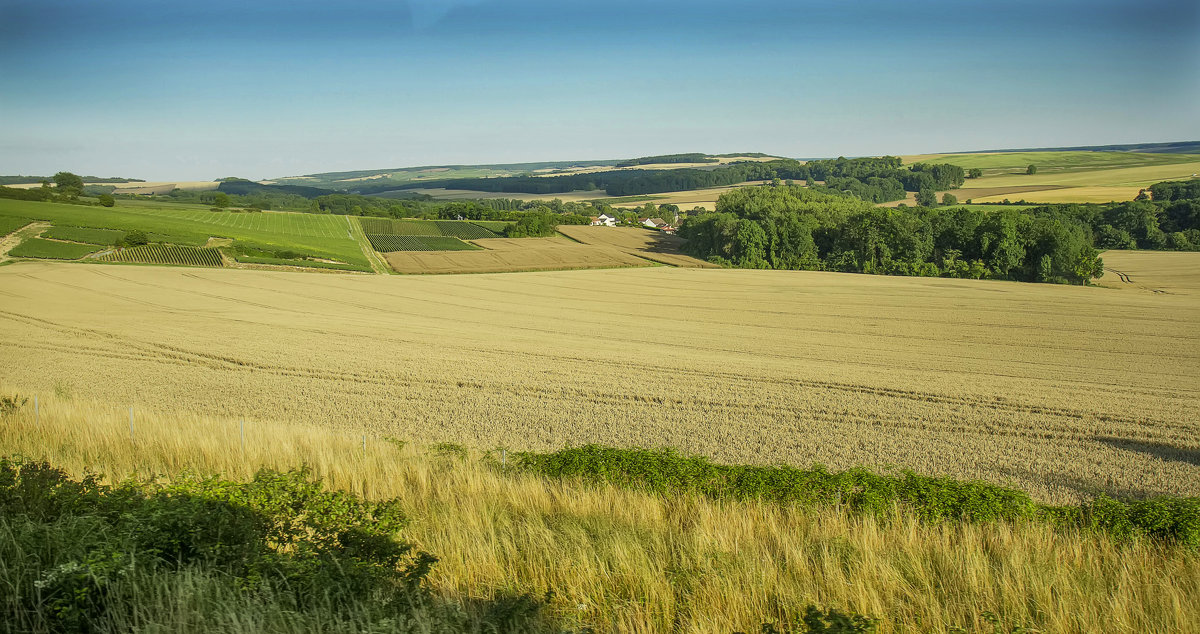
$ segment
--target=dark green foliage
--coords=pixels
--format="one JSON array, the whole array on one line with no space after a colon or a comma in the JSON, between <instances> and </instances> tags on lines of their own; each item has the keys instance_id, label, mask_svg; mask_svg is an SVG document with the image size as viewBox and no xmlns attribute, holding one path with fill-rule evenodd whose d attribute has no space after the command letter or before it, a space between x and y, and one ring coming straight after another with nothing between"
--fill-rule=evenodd
<instances>
[{"instance_id":1,"label":"dark green foliage","mask_svg":"<svg viewBox=\"0 0 1200 634\"><path fill-rule=\"evenodd\" d=\"M13 257L23 257L68 260L74 260L99 250L97 246L54 241L37 238L30 238L23 241L9 252Z\"/></svg>"},{"instance_id":2,"label":"dark green foliage","mask_svg":"<svg viewBox=\"0 0 1200 634\"><path fill-rule=\"evenodd\" d=\"M252 623L255 614L286 613L293 624L311 623L306 632L326 629L311 626L344 618L381 624L381 631L546 631L540 623L542 603L529 597L509 597L482 604L483 617L470 617L455 607L437 603L424 583L437 558L413 549L397 537L407 522L397 501L369 502L341 492L327 491L303 470L284 472L262 471L250 483L186 476L170 483L131 479L117 486L102 485L94 475L75 480L44 462L0 459L0 574L6 591L0 593L0 620L8 631L81 632L126 631L118 624L162 616L170 624L171 615L147 614L144 605L153 605L145 591L171 587L175 578L191 580L183 586L195 591L196 578L207 587L220 589L226 610L243 609Z\"/></svg>"},{"instance_id":3,"label":"dark green foliage","mask_svg":"<svg viewBox=\"0 0 1200 634\"><path fill-rule=\"evenodd\" d=\"M0 397L0 416L11 415L28 403L28 397L12 396L6 396Z\"/></svg>"},{"instance_id":4,"label":"dark green foliage","mask_svg":"<svg viewBox=\"0 0 1200 634\"><path fill-rule=\"evenodd\" d=\"M859 468L833 473L818 465L808 470L787 466L720 465L698 456L683 456L671 450L619 449L589 445L545 454L515 453L514 463L518 468L548 476L627 486L667 495L690 492L721 500L759 499L806 505L835 505L856 512L878 514L900 505L927 522L954 520L976 522L1041 520L1063 526L1106 533L1120 539L1146 538L1200 548L1200 498L1161 497L1142 500L1118 500L1102 497L1077 507L1060 507L1037 504L1024 492L988 483L924 476L905 471L898 475L881 475Z\"/></svg>"},{"instance_id":5,"label":"dark green foliage","mask_svg":"<svg viewBox=\"0 0 1200 634\"><path fill-rule=\"evenodd\" d=\"M57 190L64 195L70 197L75 197L81 194L83 190L84 184L82 177L69 172L58 172L53 176L53 181Z\"/></svg>"},{"instance_id":6,"label":"dark green foliage","mask_svg":"<svg viewBox=\"0 0 1200 634\"><path fill-rule=\"evenodd\" d=\"M953 208L891 209L878 207L856 199L797 187L747 187L720 196L716 212L687 217L678 234L688 240L683 249L703 259L717 258L744 268L808 269L883 274L1008 279L1027 281L1082 283L1100 274L1103 267L1092 244L1088 226L1076 216L1048 208L1020 211L1009 209L992 213ZM762 232L753 230L748 225L757 225Z\"/></svg>"},{"instance_id":7,"label":"dark green foliage","mask_svg":"<svg viewBox=\"0 0 1200 634\"><path fill-rule=\"evenodd\" d=\"M1200 178L1183 181L1169 181L1157 183L1149 187L1153 201L1160 202L1179 200L1189 200L1200 199Z\"/></svg>"},{"instance_id":8,"label":"dark green foliage","mask_svg":"<svg viewBox=\"0 0 1200 634\"><path fill-rule=\"evenodd\" d=\"M103 193L98 196L98 202L101 206L106 207L111 207L115 206L115 200L112 195L107 193Z\"/></svg>"},{"instance_id":9,"label":"dark green foliage","mask_svg":"<svg viewBox=\"0 0 1200 634\"><path fill-rule=\"evenodd\" d=\"M935 207L937 204L936 194L932 188L922 188L916 195L915 201L918 206L925 207Z\"/></svg>"},{"instance_id":10,"label":"dark green foliage","mask_svg":"<svg viewBox=\"0 0 1200 634\"><path fill-rule=\"evenodd\" d=\"M690 163L719 163L719 158L712 158L705 154L701 153L681 153L683 154L661 155L643 157L622 161L616 164L615 167L628 167L640 165L655 164Z\"/></svg>"},{"instance_id":11,"label":"dark green foliage","mask_svg":"<svg viewBox=\"0 0 1200 634\"><path fill-rule=\"evenodd\" d=\"M791 179L815 179L829 182L833 178L839 188L867 192L872 199L884 196L895 196L897 183L901 190L916 191L923 187L950 189L962 185L964 175L962 168L951 165L917 164L904 169L898 156L876 158L820 160L803 163L789 159L783 159L759 162L747 161L709 168L686 168L661 170L629 169L544 177L522 176L491 178L472 178L414 182L401 185L380 185L392 189L439 187L494 192L549 194L581 190L604 190L609 196L630 196L732 185L753 180ZM369 193L369 188L362 188L360 193ZM902 195L888 200L902 199Z\"/></svg>"},{"instance_id":12,"label":"dark green foliage","mask_svg":"<svg viewBox=\"0 0 1200 634\"><path fill-rule=\"evenodd\" d=\"M149 243L149 238L145 231L134 229L125 233L124 237L117 242L118 246L127 246L132 247L145 245Z\"/></svg>"},{"instance_id":13,"label":"dark green foliage","mask_svg":"<svg viewBox=\"0 0 1200 634\"><path fill-rule=\"evenodd\" d=\"M13 188L0 186L0 198L31 201L48 201L54 199L54 191L46 187L34 188L27 189L23 188Z\"/></svg>"},{"instance_id":14,"label":"dark green foliage","mask_svg":"<svg viewBox=\"0 0 1200 634\"><path fill-rule=\"evenodd\" d=\"M516 222L508 226L505 230L505 236L510 238L543 237L554 235L558 224L556 215L542 213L540 214L526 214Z\"/></svg>"},{"instance_id":15,"label":"dark green foliage","mask_svg":"<svg viewBox=\"0 0 1200 634\"><path fill-rule=\"evenodd\" d=\"M842 612L836 609L821 610L815 606L809 605L806 609L804 615L796 619L795 623L785 624L781 627L774 623L763 623L760 632L764 634L781 634L785 632L795 632L799 634L867 634L876 630L877 619L869 618L858 614Z\"/></svg>"},{"instance_id":16,"label":"dark green foliage","mask_svg":"<svg viewBox=\"0 0 1200 634\"><path fill-rule=\"evenodd\" d=\"M1026 170L1026 174L1029 175L1034 175L1037 173L1037 169L1036 165L1032 164L1029 164Z\"/></svg>"},{"instance_id":17,"label":"dark green foliage","mask_svg":"<svg viewBox=\"0 0 1200 634\"><path fill-rule=\"evenodd\" d=\"M982 177L983 173L981 168L972 168L968 170L967 178L973 179Z\"/></svg>"}]
</instances>

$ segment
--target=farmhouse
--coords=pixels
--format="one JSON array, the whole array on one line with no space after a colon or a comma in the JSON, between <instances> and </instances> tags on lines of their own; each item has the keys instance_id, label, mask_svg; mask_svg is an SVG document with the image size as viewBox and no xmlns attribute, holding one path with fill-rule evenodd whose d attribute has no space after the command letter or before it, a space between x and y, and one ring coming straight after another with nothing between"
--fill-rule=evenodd
<instances>
[{"instance_id":1,"label":"farmhouse","mask_svg":"<svg viewBox=\"0 0 1200 634\"><path fill-rule=\"evenodd\" d=\"M618 221L615 215L603 213L591 220L591 225L596 226L617 226Z\"/></svg>"},{"instance_id":2,"label":"farmhouse","mask_svg":"<svg viewBox=\"0 0 1200 634\"><path fill-rule=\"evenodd\" d=\"M643 225L649 228L660 229L669 226L662 218L643 218L638 221Z\"/></svg>"}]
</instances>

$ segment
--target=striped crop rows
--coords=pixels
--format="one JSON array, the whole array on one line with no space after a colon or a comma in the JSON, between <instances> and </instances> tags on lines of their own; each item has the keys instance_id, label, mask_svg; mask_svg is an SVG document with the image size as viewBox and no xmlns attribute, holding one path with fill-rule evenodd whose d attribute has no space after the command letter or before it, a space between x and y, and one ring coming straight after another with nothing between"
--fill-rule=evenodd
<instances>
[{"instance_id":1,"label":"striped crop rows","mask_svg":"<svg viewBox=\"0 0 1200 634\"><path fill-rule=\"evenodd\" d=\"M166 245L146 245L137 247L121 249L104 255L98 258L103 261L116 262L130 262L160 264L170 264L209 267L220 267L224 265L219 251L213 248Z\"/></svg>"},{"instance_id":2,"label":"striped crop rows","mask_svg":"<svg viewBox=\"0 0 1200 634\"><path fill-rule=\"evenodd\" d=\"M394 235L366 234L367 238L375 250L381 252L412 251L437 251L470 250L478 248L453 237L438 236Z\"/></svg>"}]
</instances>

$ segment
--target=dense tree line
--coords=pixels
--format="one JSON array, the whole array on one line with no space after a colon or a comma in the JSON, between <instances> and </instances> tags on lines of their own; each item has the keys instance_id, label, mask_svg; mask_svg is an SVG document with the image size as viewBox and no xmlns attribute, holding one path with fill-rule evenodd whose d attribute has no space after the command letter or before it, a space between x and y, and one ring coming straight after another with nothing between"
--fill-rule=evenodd
<instances>
[{"instance_id":1,"label":"dense tree line","mask_svg":"<svg viewBox=\"0 0 1200 634\"><path fill-rule=\"evenodd\" d=\"M904 167L898 157L819 160L805 163L789 159L766 161L742 161L719 167L654 170L620 170L541 177L529 176L449 179L406 184L398 189L433 187L502 193L552 194L584 190L602 190L610 196L640 195L734 185L747 181L780 179L833 181L835 186L877 202L903 199L903 191L919 191L926 188L944 190L961 186L966 175L962 168L946 164L920 164ZM378 193L369 186L358 193ZM396 185L379 185L388 189L397 189Z\"/></svg>"},{"instance_id":2,"label":"dense tree line","mask_svg":"<svg viewBox=\"0 0 1200 634\"><path fill-rule=\"evenodd\" d=\"M615 167L630 167L639 165L654 164L697 163L719 163L719 158L712 158L705 154L701 153L683 153L679 154L661 155L642 157L618 162Z\"/></svg>"},{"instance_id":3,"label":"dense tree line","mask_svg":"<svg viewBox=\"0 0 1200 634\"><path fill-rule=\"evenodd\" d=\"M1185 181L1168 181L1155 184L1149 188L1153 200L1157 202L1194 199L1200 199L1200 179L1192 179Z\"/></svg>"},{"instance_id":4,"label":"dense tree line","mask_svg":"<svg viewBox=\"0 0 1200 634\"><path fill-rule=\"evenodd\" d=\"M684 248L696 256L744 268L806 269L886 274L1004 279L1081 284L1100 274L1102 267L1088 225L1071 215L1048 210L1041 214L1012 210L985 213L964 208L931 208L899 209L880 208L862 200L796 187L755 187L738 189L721 196L715 212L686 218L679 233L688 240Z\"/></svg>"}]
</instances>

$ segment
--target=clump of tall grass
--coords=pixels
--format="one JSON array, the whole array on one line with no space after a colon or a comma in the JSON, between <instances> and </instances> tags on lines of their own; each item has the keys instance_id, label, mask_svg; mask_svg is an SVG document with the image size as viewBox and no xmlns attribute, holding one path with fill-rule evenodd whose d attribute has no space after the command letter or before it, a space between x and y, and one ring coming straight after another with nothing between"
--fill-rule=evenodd
<instances>
[{"instance_id":1,"label":"clump of tall grass","mask_svg":"<svg viewBox=\"0 0 1200 634\"><path fill-rule=\"evenodd\" d=\"M136 412L131 439L127 409L77 398L67 400L41 395L39 420L28 405L0 419L0 454L45 459L78 478L89 468L104 474L100 481L115 484L130 475L221 474L236 482L250 482L263 467L284 471L304 464L329 487L375 502L395 500L409 521L400 532L403 542L440 558L426 577L432 598L468 611L522 595L544 600L540 615L562 629L633 632L760 632L764 622L799 630L807 606L874 617L877 632L992 631L991 618L1009 628L1026 625L1043 632L1115 631L1191 631L1200 619L1200 559L1193 548L1149 537L1116 538L1110 533L1028 519L928 521L900 503L869 514L841 506L754 497L712 496L688 488L670 488L661 493L604 480L546 475L510 466L498 468L475 449L438 451L413 443L399 443L321 428L266 422L247 423L243 445L236 420L151 412ZM242 601L191 569L145 591L164 598L153 610L192 610L218 624L230 619L208 611L221 600ZM316 621L284 631L353 630ZM264 607L259 616L271 631L287 619ZM197 588L187 601L170 603L172 588ZM370 621L352 621L360 631L369 631Z\"/></svg>"}]
</instances>

